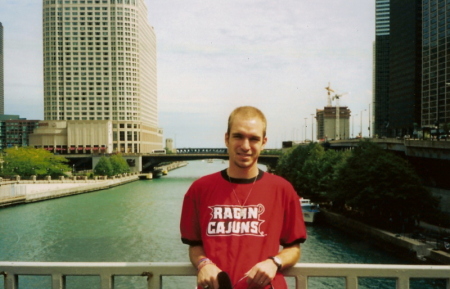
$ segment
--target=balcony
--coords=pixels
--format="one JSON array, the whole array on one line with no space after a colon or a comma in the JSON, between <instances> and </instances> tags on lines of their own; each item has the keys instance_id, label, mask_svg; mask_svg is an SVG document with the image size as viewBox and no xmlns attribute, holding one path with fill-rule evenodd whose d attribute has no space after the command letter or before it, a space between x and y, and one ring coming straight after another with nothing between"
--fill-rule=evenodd
<instances>
[{"instance_id":1,"label":"balcony","mask_svg":"<svg viewBox=\"0 0 450 289\"><path fill-rule=\"evenodd\" d=\"M122 276L141 276L146 288L163 288L163 277L182 276L196 276L196 270L188 263L126 263L122 262L108 263L61 263L25 262L0 262L0 282L3 276L5 289L19 289L19 276L49 276L51 280L51 289L66 289L66 276L98 276L100 281L100 289L114 289L115 278ZM390 280L395 283L395 289L409 289L411 280L418 279L441 279L444 287L437 288L450 289L450 266L420 265L395 265L351 264L326 264L300 263L283 273L295 282L295 289L307 289L310 285L308 280L319 277L329 277L342 279L343 289L357 289L360 280L369 278Z\"/></svg>"}]
</instances>

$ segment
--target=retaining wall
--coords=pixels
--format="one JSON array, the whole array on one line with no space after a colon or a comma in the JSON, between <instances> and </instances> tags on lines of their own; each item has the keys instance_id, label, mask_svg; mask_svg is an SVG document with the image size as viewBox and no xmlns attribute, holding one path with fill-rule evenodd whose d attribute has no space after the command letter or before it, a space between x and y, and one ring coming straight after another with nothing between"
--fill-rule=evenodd
<instances>
[{"instance_id":1,"label":"retaining wall","mask_svg":"<svg viewBox=\"0 0 450 289\"><path fill-rule=\"evenodd\" d=\"M10 182L7 184L1 184L0 189L0 207L5 206L41 201L43 200L73 195L105 189L138 180L139 178L137 174L117 178L98 180L70 180L48 181L24 181Z\"/></svg>"},{"instance_id":2,"label":"retaining wall","mask_svg":"<svg viewBox=\"0 0 450 289\"><path fill-rule=\"evenodd\" d=\"M366 225L362 223L328 211L322 210L321 215L321 220L341 230L367 240L390 251L403 257L408 257L417 261L417 262L426 260L432 263L450 264L450 254L446 253L446 252L433 250L433 246L427 243L423 243L418 240L412 239L405 236L389 232Z\"/></svg>"}]
</instances>

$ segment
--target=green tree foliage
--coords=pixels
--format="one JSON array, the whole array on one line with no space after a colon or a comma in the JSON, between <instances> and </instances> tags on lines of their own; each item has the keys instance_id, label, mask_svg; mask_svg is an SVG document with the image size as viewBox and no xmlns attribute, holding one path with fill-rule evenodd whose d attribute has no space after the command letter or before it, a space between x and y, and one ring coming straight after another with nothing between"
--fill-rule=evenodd
<instances>
[{"instance_id":1,"label":"green tree foliage","mask_svg":"<svg viewBox=\"0 0 450 289\"><path fill-rule=\"evenodd\" d=\"M114 154L116 155L112 155L109 160L112 166L112 171L113 175L116 175L129 172L130 171L129 166L125 159L123 158L121 154Z\"/></svg>"},{"instance_id":2,"label":"green tree foliage","mask_svg":"<svg viewBox=\"0 0 450 289\"><path fill-rule=\"evenodd\" d=\"M276 173L288 180L297 190L299 189L296 185L296 178L301 172L302 167L308 156L309 151L310 151L312 146L314 146L314 143L310 143L309 145L305 146L298 146L291 149L280 157L277 164L276 169Z\"/></svg>"},{"instance_id":3,"label":"green tree foliage","mask_svg":"<svg viewBox=\"0 0 450 289\"><path fill-rule=\"evenodd\" d=\"M55 155L43 149L37 149L30 147L19 147L17 148L9 148L4 151L4 159L2 175L4 176L19 175L23 178L28 178L33 175L40 176L51 175L49 176L55 177L63 175L71 169L65 164L69 161L63 157Z\"/></svg>"},{"instance_id":4,"label":"green tree foliage","mask_svg":"<svg viewBox=\"0 0 450 289\"><path fill-rule=\"evenodd\" d=\"M290 181L300 195L318 201L333 201L333 207L352 213L370 222L376 222L376 224L389 224L392 228L414 223L413 220L424 219L432 219L431 215L438 211L438 201L421 183L420 179L411 166L403 159L369 141L361 141L356 149L349 151L335 151L314 143L304 146L297 146L281 156L276 167L277 173Z\"/></svg>"},{"instance_id":5,"label":"green tree foliage","mask_svg":"<svg viewBox=\"0 0 450 289\"><path fill-rule=\"evenodd\" d=\"M401 224L422 217L426 214L437 210L438 201L421 183L419 178L411 166L403 159L381 148L376 144L366 141L361 141L358 147L353 150L351 155L346 162L338 171L333 185L334 189L329 192L329 196L335 204L360 213L360 215L368 220L375 220L379 223L383 221Z\"/></svg>"},{"instance_id":6,"label":"green tree foliage","mask_svg":"<svg viewBox=\"0 0 450 289\"><path fill-rule=\"evenodd\" d=\"M97 175L101 175L112 176L114 175L113 171L113 167L108 157L102 156L97 164L94 168L94 174Z\"/></svg>"},{"instance_id":7,"label":"green tree foliage","mask_svg":"<svg viewBox=\"0 0 450 289\"><path fill-rule=\"evenodd\" d=\"M335 169L343 164L345 159L349 153L343 153L330 150L325 150L323 146L317 143L311 143L305 146L297 146L281 156L277 165L276 170L278 174L284 177L291 182L294 187L301 196L316 199L322 199L326 197L326 194L329 190L335 176Z\"/></svg>"},{"instance_id":8,"label":"green tree foliage","mask_svg":"<svg viewBox=\"0 0 450 289\"><path fill-rule=\"evenodd\" d=\"M349 156L349 152L340 152L332 150L325 150L324 147L316 143L310 150L307 158L303 164L301 174L298 174L296 181L298 187L306 196L320 200L327 199L327 192L332 191L333 189L332 185L336 176L336 171L345 164L345 160Z\"/></svg>"}]
</instances>

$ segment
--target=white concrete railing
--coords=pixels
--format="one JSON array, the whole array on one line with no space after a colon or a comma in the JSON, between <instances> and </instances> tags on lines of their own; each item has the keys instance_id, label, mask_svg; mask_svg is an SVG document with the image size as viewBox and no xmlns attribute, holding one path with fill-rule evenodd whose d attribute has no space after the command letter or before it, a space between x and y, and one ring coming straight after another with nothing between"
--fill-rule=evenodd
<instances>
[{"instance_id":1,"label":"white concrete railing","mask_svg":"<svg viewBox=\"0 0 450 289\"><path fill-rule=\"evenodd\" d=\"M118 177L95 179L87 179L87 178L79 180L71 179L49 180L39 180L35 181L29 180L23 180L11 182L0 182L0 204L8 199L20 197L26 198L26 202L30 202L36 200L47 199L74 194L108 188L117 185L131 181L138 180L138 174L130 174L130 175Z\"/></svg>"},{"instance_id":2,"label":"white concrete railing","mask_svg":"<svg viewBox=\"0 0 450 289\"><path fill-rule=\"evenodd\" d=\"M162 278L169 276L196 276L196 270L188 263L125 263L121 262L109 263L55 263L33 262L0 262L0 281L3 274L5 289L17 289L19 285L19 276L25 275L30 276L36 275L51 276L51 289L65 289L66 276L99 276L102 289L114 289L114 278L118 276L142 276L147 278L147 288L157 289L162 287ZM383 278L396 280L396 289L409 289L411 278L438 279L444 279L446 283L445 289L450 289L450 266L406 265L340 264L327 264L299 263L294 267L284 272L285 276L294 277L296 289L308 289L308 278L315 277L340 277L345 279L345 289L358 289L358 278ZM196 284L187 284L191 286Z\"/></svg>"}]
</instances>

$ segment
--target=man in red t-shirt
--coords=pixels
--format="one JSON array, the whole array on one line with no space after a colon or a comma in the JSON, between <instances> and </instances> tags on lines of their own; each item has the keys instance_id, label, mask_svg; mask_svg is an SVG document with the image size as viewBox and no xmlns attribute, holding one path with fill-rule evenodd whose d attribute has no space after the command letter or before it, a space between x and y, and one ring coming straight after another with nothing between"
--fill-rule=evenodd
<instances>
[{"instance_id":1,"label":"man in red t-shirt","mask_svg":"<svg viewBox=\"0 0 450 289\"><path fill-rule=\"evenodd\" d=\"M228 129L225 135L225 141L229 155L229 167L225 170L201 178L193 183L186 194L184 200L180 225L182 242L189 245L189 256L193 265L198 268L197 285L205 289L219 289L218 273L224 271L228 273L235 288L264 288L270 284L279 289L288 288L280 270L296 265L301 253L300 246L306 239L306 232L298 196L291 185L280 177L261 171L257 166L258 158L267 141L266 132L266 119L261 111L253 107L239 107L232 112L228 121Z\"/></svg>"}]
</instances>

